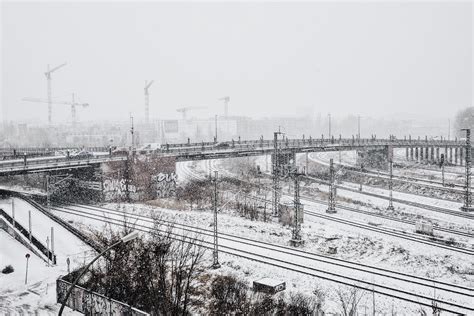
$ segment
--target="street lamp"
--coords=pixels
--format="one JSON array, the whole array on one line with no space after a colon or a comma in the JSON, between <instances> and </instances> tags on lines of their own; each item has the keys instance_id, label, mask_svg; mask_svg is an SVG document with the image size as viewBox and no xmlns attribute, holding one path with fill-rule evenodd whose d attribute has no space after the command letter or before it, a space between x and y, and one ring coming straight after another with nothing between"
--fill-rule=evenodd
<instances>
[{"instance_id":1,"label":"street lamp","mask_svg":"<svg viewBox=\"0 0 474 316\"><path fill-rule=\"evenodd\" d=\"M113 244L98 255L84 268L80 274L75 280L68 290L60 308L58 315L61 316L63 312L66 303L72 291L79 281L81 277L82 277L92 264L109 251L113 248L123 243L129 242L130 241L138 237L138 231L134 231L130 233L121 238L120 240Z\"/></svg>"}]
</instances>

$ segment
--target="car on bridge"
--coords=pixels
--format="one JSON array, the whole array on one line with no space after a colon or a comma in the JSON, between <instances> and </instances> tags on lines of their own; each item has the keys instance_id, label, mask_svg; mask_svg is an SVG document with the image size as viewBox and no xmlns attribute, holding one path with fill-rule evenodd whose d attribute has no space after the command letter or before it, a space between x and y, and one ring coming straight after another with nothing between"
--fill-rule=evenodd
<instances>
[{"instance_id":1,"label":"car on bridge","mask_svg":"<svg viewBox=\"0 0 474 316\"><path fill-rule=\"evenodd\" d=\"M230 147L230 144L225 142L220 142L215 144L214 143L213 148L220 149L225 149Z\"/></svg>"},{"instance_id":2,"label":"car on bridge","mask_svg":"<svg viewBox=\"0 0 474 316\"><path fill-rule=\"evenodd\" d=\"M76 159L84 159L93 158L95 157L93 153L92 152L84 151L86 150L82 150L77 152L71 153L69 154L69 158Z\"/></svg>"}]
</instances>

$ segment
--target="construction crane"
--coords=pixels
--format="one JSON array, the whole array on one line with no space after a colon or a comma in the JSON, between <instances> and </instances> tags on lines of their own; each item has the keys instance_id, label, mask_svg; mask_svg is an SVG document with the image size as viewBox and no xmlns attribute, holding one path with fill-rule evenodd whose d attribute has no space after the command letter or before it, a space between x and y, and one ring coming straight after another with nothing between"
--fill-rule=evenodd
<instances>
[{"instance_id":1,"label":"construction crane","mask_svg":"<svg viewBox=\"0 0 474 316\"><path fill-rule=\"evenodd\" d=\"M26 97L22 99L24 101L40 103L48 103L48 105L57 104L66 105L70 105L71 107L71 114L73 127L75 127L76 123L76 106L87 107L90 105L87 103L80 103L76 102L75 98L75 94L73 92L72 97L72 102L63 101L59 101L45 100L43 99Z\"/></svg>"},{"instance_id":2,"label":"construction crane","mask_svg":"<svg viewBox=\"0 0 474 316\"><path fill-rule=\"evenodd\" d=\"M188 106L190 107L186 107L178 108L177 111L178 112L182 113L182 117L184 121L185 120L187 119L187 113L189 110L202 109L206 108L207 107L195 106Z\"/></svg>"},{"instance_id":3,"label":"construction crane","mask_svg":"<svg viewBox=\"0 0 474 316\"><path fill-rule=\"evenodd\" d=\"M228 116L228 105L230 101L230 97L229 96L226 96L221 98L217 99L219 100L223 100L224 102L224 116L227 120Z\"/></svg>"},{"instance_id":4,"label":"construction crane","mask_svg":"<svg viewBox=\"0 0 474 316\"><path fill-rule=\"evenodd\" d=\"M151 82L145 81L144 93L145 95L145 121L148 125L149 121L149 94L148 90L151 85L153 84L154 80L149 81Z\"/></svg>"},{"instance_id":5,"label":"construction crane","mask_svg":"<svg viewBox=\"0 0 474 316\"><path fill-rule=\"evenodd\" d=\"M51 124L52 120L52 93L51 78L51 74L66 65L66 63L64 63L51 69L48 63L47 68L47 72L46 70L45 75L47 79L47 97L48 97L47 101L48 105L48 123Z\"/></svg>"}]
</instances>

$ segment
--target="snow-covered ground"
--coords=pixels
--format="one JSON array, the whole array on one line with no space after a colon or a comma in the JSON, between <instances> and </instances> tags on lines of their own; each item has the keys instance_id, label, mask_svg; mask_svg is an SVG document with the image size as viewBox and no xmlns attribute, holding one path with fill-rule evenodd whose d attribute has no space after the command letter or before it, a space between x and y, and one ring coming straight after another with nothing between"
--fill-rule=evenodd
<instances>
[{"instance_id":1,"label":"snow-covered ground","mask_svg":"<svg viewBox=\"0 0 474 316\"><path fill-rule=\"evenodd\" d=\"M452 272L458 269L466 271L472 268L472 263L466 258L438 253L435 251L427 252L402 242L374 235L368 236L359 232L307 217L303 227L306 243L303 249L311 253L320 254L327 254L329 246L338 247L337 257L354 262L358 262L426 277L436 280L471 286L473 281L468 275ZM309 293L317 286L327 293L329 298L328 309L335 311L336 307L334 289L339 286L331 282L259 263L221 253L221 261L224 270L234 273L239 273L249 281L265 277L271 277L286 281L289 288ZM219 216L219 231L277 245L288 245L292 230L275 222L266 223L253 221L240 217L230 209L225 209ZM120 205L110 204L105 206L112 210L118 209L137 214L149 215L153 214L161 219L211 230L213 218L212 211L180 211L165 209L138 204L133 205L125 204ZM282 253L259 249L251 245L242 245L222 238L219 243L224 251L229 247L235 247L251 253L267 255L273 259L289 260L290 262L308 267L315 267L327 272L342 273L352 277L356 276L362 280L381 282L386 285L403 286L395 281L381 281L377 275L367 275L359 271L351 271L340 267L295 257ZM103 230L107 224L102 222L54 210L57 215L69 220L79 227ZM381 311L389 311L393 300L377 295L377 308ZM419 307L397 301L397 312L410 314ZM88 212L99 217L122 218L120 214L114 216L99 209L94 211L89 208ZM190 227L183 230L178 226L177 231L192 234ZM419 291L418 287L410 285L410 291ZM84 211L88 208L72 207L72 209ZM152 225L138 220L137 224ZM210 242L210 236L202 237ZM131 223L136 221L129 216Z\"/></svg>"},{"instance_id":2,"label":"snow-covered ground","mask_svg":"<svg viewBox=\"0 0 474 316\"><path fill-rule=\"evenodd\" d=\"M15 270L12 274L0 274L0 315L30 315L36 312L40 315L56 315L59 307L56 303L56 280L59 276L68 274L66 259L70 257L70 269L73 270L91 258L94 254L90 248L71 233L42 213L34 208L23 200L15 198L14 206L15 210L15 220L27 229L28 225L28 211L31 211L33 235L39 240L46 244L46 237L50 235L51 227L54 227L55 241L55 252L57 256L57 265L52 267L47 265L45 261L38 257L24 246L2 230L0 230L0 270L7 265L12 265ZM11 199L6 200L0 200L0 207L11 216ZM25 286L26 258L26 253L30 254L29 263L28 282ZM71 314L70 309L66 313Z\"/></svg>"}]
</instances>

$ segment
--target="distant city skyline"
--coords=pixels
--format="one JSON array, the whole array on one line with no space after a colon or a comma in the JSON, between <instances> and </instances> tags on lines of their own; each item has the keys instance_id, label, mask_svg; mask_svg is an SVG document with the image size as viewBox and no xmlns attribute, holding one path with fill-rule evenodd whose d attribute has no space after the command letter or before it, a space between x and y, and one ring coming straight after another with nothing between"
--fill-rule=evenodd
<instances>
[{"instance_id":1,"label":"distant city skyline","mask_svg":"<svg viewBox=\"0 0 474 316\"><path fill-rule=\"evenodd\" d=\"M185 106L207 106L206 110L196 112L201 118L223 113L224 107L221 97L230 96L229 114L258 117L302 116L332 113L336 118L351 114L375 117L453 117L456 111L472 105L472 2L410 3L328 3L324 2L302 3L197 3L140 2L70 3L53 2L19 3L4 1L2 5L2 120L47 122L47 104L21 101L23 97L47 98L45 72L48 64L53 67L67 61L66 66L53 74L53 100L69 101L73 92L91 107L77 110L79 120L126 120L131 112L138 121L144 118L144 80L156 80L150 90L150 118L155 119L171 119L182 117L175 109ZM70 121L70 106L53 105L53 123Z\"/></svg>"}]
</instances>

